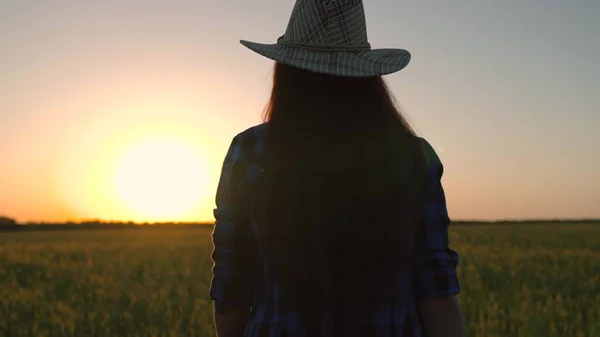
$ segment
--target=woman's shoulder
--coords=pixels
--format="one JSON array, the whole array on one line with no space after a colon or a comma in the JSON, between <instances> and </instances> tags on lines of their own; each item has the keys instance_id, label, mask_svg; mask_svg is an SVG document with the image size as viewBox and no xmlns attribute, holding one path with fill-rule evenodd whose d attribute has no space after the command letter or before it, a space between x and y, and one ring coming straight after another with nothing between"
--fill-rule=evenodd
<instances>
[{"instance_id":1,"label":"woman's shoulder","mask_svg":"<svg viewBox=\"0 0 600 337\"><path fill-rule=\"evenodd\" d=\"M252 142L258 142L262 140L262 136L263 136L266 124L267 123L260 123L262 124L255 125L244 130L238 133L235 137L237 139L245 143Z\"/></svg>"},{"instance_id":2,"label":"woman's shoulder","mask_svg":"<svg viewBox=\"0 0 600 337\"><path fill-rule=\"evenodd\" d=\"M266 123L262 123L248 128L238 133L233 139L233 143L237 144L242 152L244 152L244 156L249 160L255 161L259 159L262 153L263 147L263 141Z\"/></svg>"},{"instance_id":3,"label":"woman's shoulder","mask_svg":"<svg viewBox=\"0 0 600 337\"><path fill-rule=\"evenodd\" d=\"M418 136L419 143L420 141L421 150L425 158L426 162L429 167L434 167L441 166L441 161L437 153L432 145L425 138L419 137Z\"/></svg>"}]
</instances>

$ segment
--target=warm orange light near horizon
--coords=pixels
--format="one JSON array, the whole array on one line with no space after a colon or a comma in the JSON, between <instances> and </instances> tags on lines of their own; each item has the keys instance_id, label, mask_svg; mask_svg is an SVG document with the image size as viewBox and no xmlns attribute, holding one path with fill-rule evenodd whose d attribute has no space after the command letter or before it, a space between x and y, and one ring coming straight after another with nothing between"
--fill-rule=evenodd
<instances>
[{"instance_id":1,"label":"warm orange light near horizon","mask_svg":"<svg viewBox=\"0 0 600 337\"><path fill-rule=\"evenodd\" d=\"M207 193L205 177L205 164L196 150L190 145L175 139L154 139L137 144L123 153L122 157L117 160L116 169L112 177L113 189L118 200L126 207L132 218L148 221L162 221L168 219L180 219L190 216L198 206Z\"/></svg>"},{"instance_id":2,"label":"warm orange light near horizon","mask_svg":"<svg viewBox=\"0 0 600 337\"><path fill-rule=\"evenodd\" d=\"M135 118L114 123L114 118L107 114L100 114L100 118L92 120L70 133L64 140L63 156L57 162L60 170L56 187L62 204L69 213L69 220L100 219L110 221L165 222L210 221L222 154L221 145L213 141L209 133L198 134L195 125L183 123L166 116L142 122Z\"/></svg>"}]
</instances>

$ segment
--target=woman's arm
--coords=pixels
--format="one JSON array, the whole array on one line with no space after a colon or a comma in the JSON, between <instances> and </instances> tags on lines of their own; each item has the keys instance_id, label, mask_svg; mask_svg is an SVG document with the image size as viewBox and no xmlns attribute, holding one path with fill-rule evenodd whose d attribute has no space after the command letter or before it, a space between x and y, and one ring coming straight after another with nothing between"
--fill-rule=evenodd
<instances>
[{"instance_id":1,"label":"woman's arm","mask_svg":"<svg viewBox=\"0 0 600 337\"><path fill-rule=\"evenodd\" d=\"M210 288L210 296L214 303L214 316L217 333L219 337L241 337L247 325L253 296L256 288L260 265L258 257L256 237L251 225L249 208L250 204L246 174L246 165L241 143L241 138L238 134L233 140L225 157L216 196L215 225L212 235L214 249L211 256L214 263L212 271L213 275Z\"/></svg>"},{"instance_id":2,"label":"woman's arm","mask_svg":"<svg viewBox=\"0 0 600 337\"><path fill-rule=\"evenodd\" d=\"M432 147L423 139L423 148L425 153L428 182L423 203L423 220L417 242L415 256L415 268L414 283L418 309L426 336L433 337L465 337L463 317L457 296L460 289L456 271L456 266L459 260L458 254L449 247L449 237L448 230L450 222L446 205L445 194L441 184L441 180L443 173L443 165Z\"/></svg>"},{"instance_id":3,"label":"woman's arm","mask_svg":"<svg viewBox=\"0 0 600 337\"><path fill-rule=\"evenodd\" d=\"M424 326L424 330L427 331L427 336L432 337L466 337L462 313L457 295L451 295L437 298L426 298L419 301L418 308Z\"/></svg>"},{"instance_id":4,"label":"woman's arm","mask_svg":"<svg viewBox=\"0 0 600 337\"><path fill-rule=\"evenodd\" d=\"M220 313L214 307L214 318L217 334L218 337L242 337L248 322L248 318L250 310L250 306L244 306L246 307L231 308L229 311Z\"/></svg>"}]
</instances>

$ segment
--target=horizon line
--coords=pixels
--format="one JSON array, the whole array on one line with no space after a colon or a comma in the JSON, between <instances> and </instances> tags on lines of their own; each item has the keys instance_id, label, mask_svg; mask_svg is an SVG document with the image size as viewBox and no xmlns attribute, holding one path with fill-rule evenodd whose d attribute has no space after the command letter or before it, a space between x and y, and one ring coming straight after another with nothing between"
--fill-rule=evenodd
<instances>
[{"instance_id":1,"label":"horizon line","mask_svg":"<svg viewBox=\"0 0 600 337\"><path fill-rule=\"evenodd\" d=\"M90 219L82 219L75 221L50 221L46 220L38 221L17 221L11 218L3 216L0 216L0 220L4 219L10 222L14 221L14 225L20 225L24 226L31 225L88 225L92 224L101 225L179 225L214 225L216 221L171 221L167 220L163 221L144 221L122 220ZM449 224L456 223L533 223L538 222L542 223L555 222L600 222L600 218L528 218L524 219L508 218L506 219L487 220L475 219L465 219L451 220Z\"/></svg>"}]
</instances>

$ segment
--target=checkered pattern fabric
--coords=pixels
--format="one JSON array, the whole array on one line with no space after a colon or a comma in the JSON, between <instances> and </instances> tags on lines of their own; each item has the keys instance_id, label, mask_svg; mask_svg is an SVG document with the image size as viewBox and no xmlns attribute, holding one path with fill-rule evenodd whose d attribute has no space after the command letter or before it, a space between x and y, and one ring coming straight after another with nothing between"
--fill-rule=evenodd
<instances>
[{"instance_id":1,"label":"checkered pattern fabric","mask_svg":"<svg viewBox=\"0 0 600 337\"><path fill-rule=\"evenodd\" d=\"M411 53L402 49L371 49L367 35L366 18L362 0L297 0L293 10L285 34L279 38L276 44L264 44L241 40L242 44L255 52L278 62L315 72L339 76L358 77L380 76L398 71L405 67L410 61Z\"/></svg>"},{"instance_id":2,"label":"checkered pattern fabric","mask_svg":"<svg viewBox=\"0 0 600 337\"><path fill-rule=\"evenodd\" d=\"M261 173L260 162L265 123L238 134L233 140L224 161L216 198L217 207L214 212L216 222L212 236L214 247L212 258L214 263L210 294L218 311L226 311L230 308L244 306L252 308L245 336L252 337L264 336L315 337L320 336L306 336L293 308L289 307L277 283L266 283L264 276L265 265L258 251L257 224L251 213L256 190L255 186ZM448 228L450 222L446 207L444 192L440 182L443 171L443 167L437 155L427 141L421 139L427 162L428 188L423 208L422 236L418 237L413 270L409 272L398 272L394 288L378 287L378 306L359 321L349 323L356 327L357 336L415 337L426 336L422 329L416 306L417 299L451 295L460 292L456 272L458 254L449 247ZM332 336L331 315L326 314L322 336Z\"/></svg>"}]
</instances>

